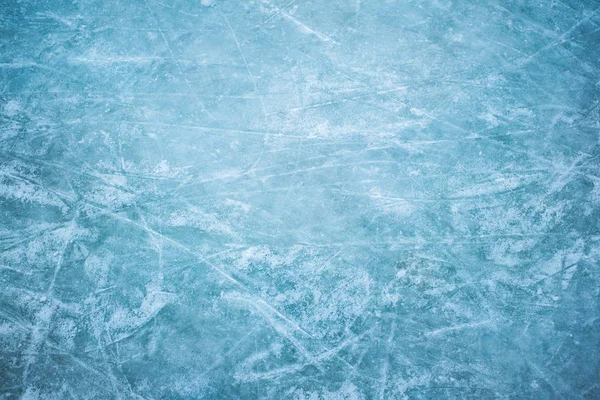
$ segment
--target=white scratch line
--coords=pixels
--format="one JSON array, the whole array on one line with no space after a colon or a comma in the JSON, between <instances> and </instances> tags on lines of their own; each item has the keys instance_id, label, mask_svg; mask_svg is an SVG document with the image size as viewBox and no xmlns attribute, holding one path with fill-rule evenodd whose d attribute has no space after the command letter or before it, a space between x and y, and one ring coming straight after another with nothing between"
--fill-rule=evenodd
<instances>
[{"instance_id":1,"label":"white scratch line","mask_svg":"<svg viewBox=\"0 0 600 400\"><path fill-rule=\"evenodd\" d=\"M488 325L490 322L490 320L486 320L484 321L461 324L445 328L443 328L432 331L425 333L425 336L429 337L431 336L435 336L449 332L465 329Z\"/></svg>"},{"instance_id":2,"label":"white scratch line","mask_svg":"<svg viewBox=\"0 0 600 400\"><path fill-rule=\"evenodd\" d=\"M244 55L237 37L226 15L222 14L227 23L228 26L231 32L237 47L239 53L245 65L248 74L253 84L256 93L259 98L261 104L262 110L263 115L266 116L266 112L264 102L262 97L259 92L257 85L256 80L251 71Z\"/></svg>"},{"instance_id":3,"label":"white scratch line","mask_svg":"<svg viewBox=\"0 0 600 400\"><path fill-rule=\"evenodd\" d=\"M277 12L281 14L281 16L300 27L302 29L314 35L324 42L326 42L338 44L338 42L323 34L309 27L300 21L273 4L267 0L263 0L268 4L274 8Z\"/></svg>"}]
</instances>

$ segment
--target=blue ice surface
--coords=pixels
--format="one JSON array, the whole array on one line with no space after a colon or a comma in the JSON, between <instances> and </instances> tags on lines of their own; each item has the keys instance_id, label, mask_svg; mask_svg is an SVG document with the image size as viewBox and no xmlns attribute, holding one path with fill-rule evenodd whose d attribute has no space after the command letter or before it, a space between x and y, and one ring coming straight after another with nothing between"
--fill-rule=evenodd
<instances>
[{"instance_id":1,"label":"blue ice surface","mask_svg":"<svg viewBox=\"0 0 600 400\"><path fill-rule=\"evenodd\" d=\"M427 0L254 0L85 0L5 1L0 6L0 399L600 399L600 2L578 0Z\"/></svg>"}]
</instances>

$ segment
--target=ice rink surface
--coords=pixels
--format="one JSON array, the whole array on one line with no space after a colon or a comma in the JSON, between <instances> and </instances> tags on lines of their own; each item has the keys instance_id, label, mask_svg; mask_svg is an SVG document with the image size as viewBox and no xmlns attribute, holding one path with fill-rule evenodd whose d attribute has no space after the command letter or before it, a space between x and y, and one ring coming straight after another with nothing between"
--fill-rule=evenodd
<instances>
[{"instance_id":1,"label":"ice rink surface","mask_svg":"<svg viewBox=\"0 0 600 400\"><path fill-rule=\"evenodd\" d=\"M600 5L599 1L465 0L281 0L14 1L0 4L0 399L81 399L600 399Z\"/></svg>"}]
</instances>

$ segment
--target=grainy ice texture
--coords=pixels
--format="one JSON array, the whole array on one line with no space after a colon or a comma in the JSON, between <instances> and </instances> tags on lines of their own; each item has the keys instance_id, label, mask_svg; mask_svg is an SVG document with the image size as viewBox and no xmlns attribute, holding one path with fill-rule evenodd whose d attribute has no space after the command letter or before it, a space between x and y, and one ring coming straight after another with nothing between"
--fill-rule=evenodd
<instances>
[{"instance_id":1,"label":"grainy ice texture","mask_svg":"<svg viewBox=\"0 0 600 400\"><path fill-rule=\"evenodd\" d=\"M5 0L0 8L0 399L600 399L600 3L595 0L427 0L213 0Z\"/></svg>"}]
</instances>

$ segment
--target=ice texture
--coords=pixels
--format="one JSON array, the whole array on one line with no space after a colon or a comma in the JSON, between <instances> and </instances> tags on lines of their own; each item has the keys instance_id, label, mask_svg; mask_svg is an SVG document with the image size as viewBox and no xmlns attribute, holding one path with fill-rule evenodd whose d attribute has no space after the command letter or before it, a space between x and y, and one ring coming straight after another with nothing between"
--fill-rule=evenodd
<instances>
[{"instance_id":1,"label":"ice texture","mask_svg":"<svg viewBox=\"0 0 600 400\"><path fill-rule=\"evenodd\" d=\"M0 399L600 399L600 3L596 0L253 0L4 0L0 12Z\"/></svg>"}]
</instances>

